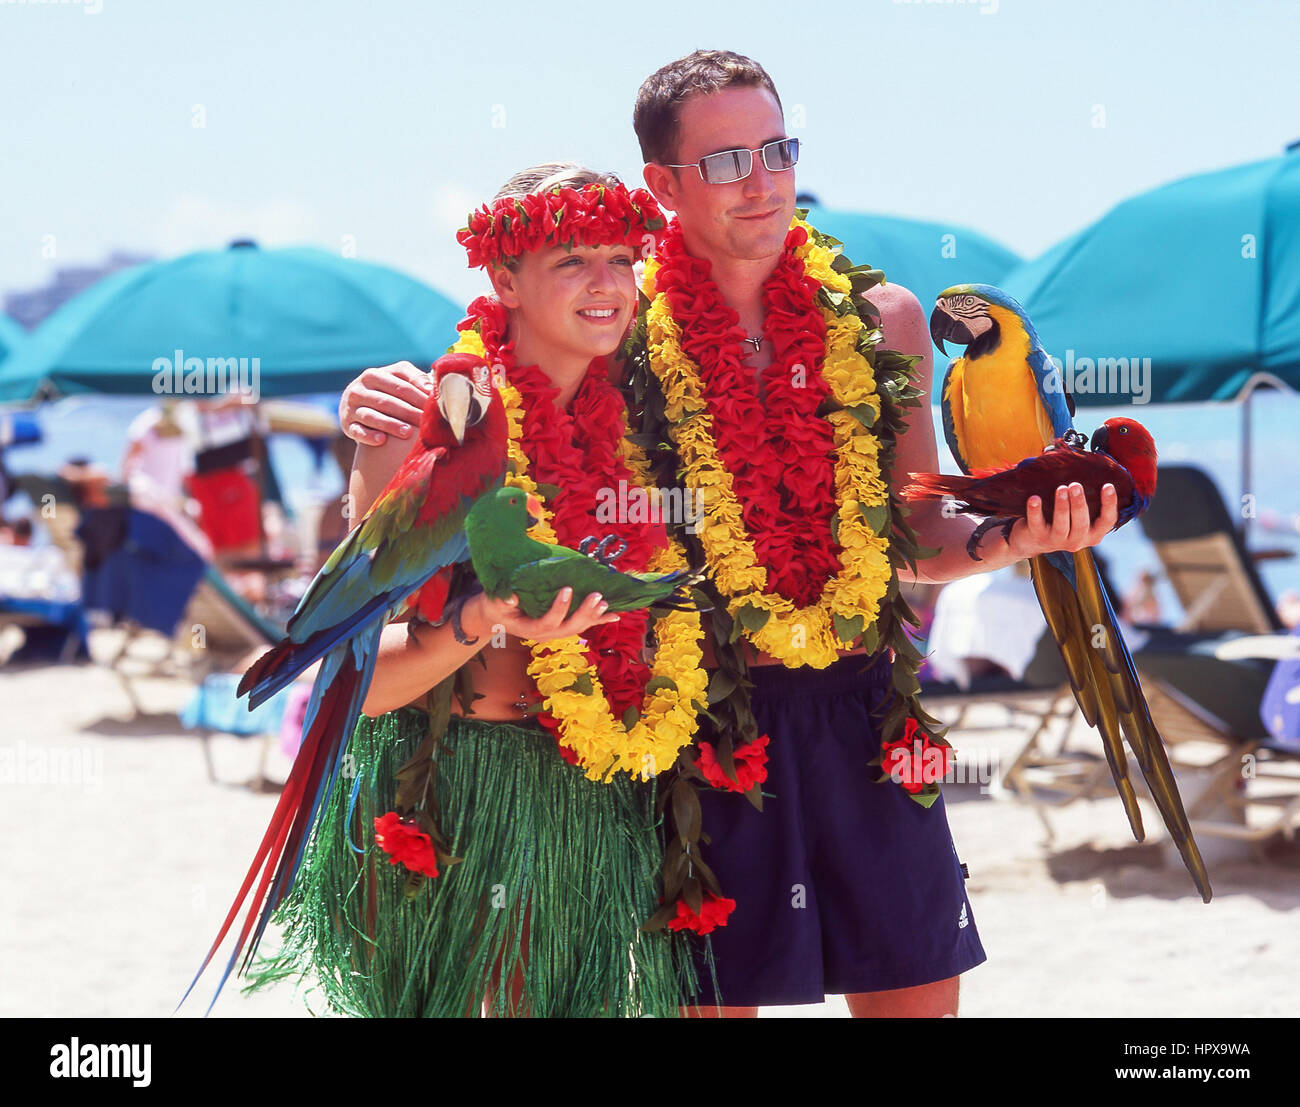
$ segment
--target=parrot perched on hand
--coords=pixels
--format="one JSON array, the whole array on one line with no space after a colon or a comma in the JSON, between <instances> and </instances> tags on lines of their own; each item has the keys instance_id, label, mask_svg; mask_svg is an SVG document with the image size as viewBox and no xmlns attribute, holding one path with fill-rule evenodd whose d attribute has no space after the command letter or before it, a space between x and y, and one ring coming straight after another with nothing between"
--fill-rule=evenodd
<instances>
[{"instance_id":1,"label":"parrot perched on hand","mask_svg":"<svg viewBox=\"0 0 1300 1107\"><path fill-rule=\"evenodd\" d=\"M1038 457L1055 439L1077 448L1087 440L1072 427L1074 404L1023 308L1009 295L990 285L972 284L953 286L941 292L930 318L930 334L941 353L947 340L967 348L949 366L940 391L946 441L963 472L1010 469L1025 459ZM1056 552L1031 558L1031 575L1044 615L1064 660L1075 696L1086 721L1100 730L1107 759L1135 838L1141 842L1145 835L1122 741L1126 739L1157 807L1204 902L1210 902L1212 891L1203 859L1195 842L1159 732L1151 717L1131 655L1125 643L1089 548L1076 553ZM1055 496L1035 489L1042 497L1045 515ZM1111 454L1118 446L1115 432L1108 430ZM1094 516L1099 502L1090 503Z\"/></svg>"},{"instance_id":2,"label":"parrot perched on hand","mask_svg":"<svg viewBox=\"0 0 1300 1107\"><path fill-rule=\"evenodd\" d=\"M584 540L578 550L535 540L526 533L531 517L540 518L541 507L536 498L508 485L478 501L468 515L466 530L472 564L486 594L498 598L518 597L520 610L531 619L547 614L559 590L566 585L574 590L568 614L572 614L592 592L600 592L610 612L632 611L651 606L680 607L686 602L673 595L697 582L701 575L684 569L667 573L621 572L613 564L623 550L608 548L613 539L609 536L593 547L594 537Z\"/></svg>"},{"instance_id":3,"label":"parrot perched on hand","mask_svg":"<svg viewBox=\"0 0 1300 1107\"><path fill-rule=\"evenodd\" d=\"M245 966L253 956L270 916L292 887L310 828L335 783L372 676L381 633L386 624L407 608L428 615L430 595L445 596L445 586L434 574L468 557L465 522L472 506L502 484L506 468L508 419L484 359L465 354L448 354L435 363L433 387L410 453L361 521L328 558L287 623L287 636L249 668L238 687L253 709L284 688L318 659L321 663L304 721L302 744L262 842L226 920L186 995L192 990L231 927L259 872L263 872L243 927L212 1001L219 995L251 933Z\"/></svg>"},{"instance_id":4,"label":"parrot perched on hand","mask_svg":"<svg viewBox=\"0 0 1300 1107\"><path fill-rule=\"evenodd\" d=\"M1108 482L1117 489L1117 529L1146 510L1154 495L1157 475L1155 442L1143 426L1130 418L1111 418L1093 433L1091 454L1062 439L1057 439L1041 453L1005 469L976 469L971 475L913 474L913 482L901 490L902 497L912 502L948 500L958 513L984 518L968 540L967 551L973 560L980 560L977 548L986 531L1000 526L1008 539L1013 524L1024 517L1029 497L1040 496L1046 523L1053 521L1056 488L1076 482L1083 487L1091 518L1096 518L1101 512L1101 487Z\"/></svg>"}]
</instances>

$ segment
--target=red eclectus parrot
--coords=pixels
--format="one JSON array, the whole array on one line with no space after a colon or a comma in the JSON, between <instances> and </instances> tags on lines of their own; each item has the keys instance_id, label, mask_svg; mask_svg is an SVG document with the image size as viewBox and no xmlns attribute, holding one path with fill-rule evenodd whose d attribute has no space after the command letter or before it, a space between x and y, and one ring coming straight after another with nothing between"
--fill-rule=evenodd
<instances>
[{"instance_id":1,"label":"red eclectus parrot","mask_svg":"<svg viewBox=\"0 0 1300 1107\"><path fill-rule=\"evenodd\" d=\"M1101 513L1101 488L1109 482L1116 488L1118 515L1115 530L1145 511L1154 496L1156 481L1156 451L1154 441L1143 425L1127 418L1111 418L1096 430L1091 439L1092 452L1085 451L1071 441L1057 439L1039 454L1006 469L975 469L970 475L912 474L914 480L901 491L908 501L948 501L956 512L984 519L968 539L967 550L973 560L980 560L977 548L986 531L999 526L1007 539L1014 524L1025 517L1026 503L1031 496L1041 497L1045 522L1053 522L1056 488L1076 482L1082 485L1092 518Z\"/></svg>"},{"instance_id":2,"label":"red eclectus parrot","mask_svg":"<svg viewBox=\"0 0 1300 1107\"><path fill-rule=\"evenodd\" d=\"M947 340L965 347L965 354L950 363L941 388L943 426L950 450L963 472L993 482L992 470L1015 470L1028 458L1028 472L1004 481L1023 482L1011 501L984 502L994 513L982 527L1002 526L1008 535L1015 518L1024 518L1026 498L1039 494L1046 519L1055 501L1053 467L1078 467L1078 474L1060 483L1078 481L1088 489L1092 518L1100 511L1100 484L1113 483L1120 497L1121 523L1144 510L1143 490L1154 493L1155 448L1133 450L1129 442L1151 441L1143 428L1129 420L1109 421L1090 455L1079 449L1088 441L1072 427L1073 402L1022 306L1004 292L987 284L954 285L940 294L930 318L930 334L941 353ZM1143 825L1124 750L1125 738L1169 833L1205 903L1213 893L1203 859L1195 842L1159 732L1152 720L1130 652L1125 643L1090 548L1075 553L1055 552L1030 559L1031 576L1046 620L1064 661L1075 696L1086 721L1100 731L1106 756L1135 838L1144 841ZM1109 465L1128 469L1122 457L1137 468L1125 482ZM978 493L993 496L1000 487L995 482ZM931 477L912 474L918 483Z\"/></svg>"},{"instance_id":3,"label":"red eclectus parrot","mask_svg":"<svg viewBox=\"0 0 1300 1107\"><path fill-rule=\"evenodd\" d=\"M434 383L410 453L363 518L326 561L287 623L287 636L249 668L237 689L253 709L287 686L318 659L321 663L304 721L302 743L267 830L234 903L182 1003L212 959L261 873L247 917L213 999L214 1003L247 943L244 967L250 962L271 915L293 886L311 825L333 788L372 676L381 632L392 619L407 610L426 618L437 613L446 594L445 568L469 558L465 521L474 504L502 485L506 469L508 420L485 361L470 354L447 354L433 366Z\"/></svg>"}]
</instances>

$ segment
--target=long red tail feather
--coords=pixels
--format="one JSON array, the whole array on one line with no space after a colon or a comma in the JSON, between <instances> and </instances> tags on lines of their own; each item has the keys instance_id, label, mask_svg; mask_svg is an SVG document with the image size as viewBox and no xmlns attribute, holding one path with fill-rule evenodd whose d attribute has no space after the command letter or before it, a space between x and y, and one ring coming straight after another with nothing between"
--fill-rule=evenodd
<instances>
[{"instance_id":1,"label":"long red tail feather","mask_svg":"<svg viewBox=\"0 0 1300 1107\"><path fill-rule=\"evenodd\" d=\"M264 835L232 905L194 979L181 1001L187 998L230 931L260 872L261 877L227 967L212 999L213 1005L256 925L259 937L267 919L287 890L284 863L286 856L293 858L310 827L315 799L326 772L332 770L346 727L346 718L360 674L350 660L324 693L319 711L306 734ZM247 949L241 971L251 962L257 942ZM273 879L276 883L276 895L266 898Z\"/></svg>"}]
</instances>

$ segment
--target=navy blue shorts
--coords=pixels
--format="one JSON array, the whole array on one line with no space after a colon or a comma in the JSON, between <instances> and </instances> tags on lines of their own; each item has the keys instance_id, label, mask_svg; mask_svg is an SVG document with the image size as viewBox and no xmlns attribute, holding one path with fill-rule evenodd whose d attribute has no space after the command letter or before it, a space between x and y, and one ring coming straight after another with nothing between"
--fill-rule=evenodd
<instances>
[{"instance_id":1,"label":"navy blue shorts","mask_svg":"<svg viewBox=\"0 0 1300 1107\"><path fill-rule=\"evenodd\" d=\"M703 854L736 907L727 924L711 934L719 988L716 997L705 968L702 1003L744 1006L817 1003L829 995L889 990L931 983L955 976L985 961L941 798L928 809L914 802L896 782L875 783L880 774L869 762L879 754L878 711L890 693L890 663L886 656L873 665L861 655L847 657L822 670L765 666L751 669L754 709L760 734L770 735L768 769L762 814L740 795L702 790L703 829L712 839Z\"/></svg>"}]
</instances>

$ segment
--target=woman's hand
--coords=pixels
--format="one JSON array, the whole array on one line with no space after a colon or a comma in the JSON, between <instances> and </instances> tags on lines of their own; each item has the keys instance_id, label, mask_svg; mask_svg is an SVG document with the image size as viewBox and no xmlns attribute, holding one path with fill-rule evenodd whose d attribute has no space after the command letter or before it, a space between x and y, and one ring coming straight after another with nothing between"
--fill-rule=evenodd
<instances>
[{"instance_id":1,"label":"woman's hand","mask_svg":"<svg viewBox=\"0 0 1300 1107\"><path fill-rule=\"evenodd\" d=\"M420 370L412 362L405 361L382 367L366 369L346 387L342 395L339 410L340 427L345 435L362 445L381 446L391 435L409 441L417 431L425 403L432 389L432 378L428 372Z\"/></svg>"},{"instance_id":2,"label":"woman's hand","mask_svg":"<svg viewBox=\"0 0 1300 1107\"><path fill-rule=\"evenodd\" d=\"M539 618L529 618L520 611L516 595L503 600L478 593L466 602L461 614L462 626L468 637L490 637L498 627L513 636L523 639L542 641L580 635L590 627L617 621L618 613L606 614L608 606L599 593L589 594L571 615L567 615L572 596L572 588L566 587L560 590L548 612Z\"/></svg>"}]
</instances>

